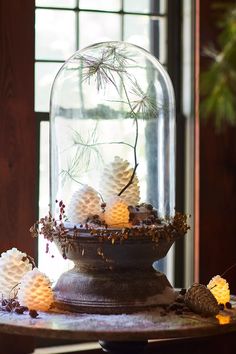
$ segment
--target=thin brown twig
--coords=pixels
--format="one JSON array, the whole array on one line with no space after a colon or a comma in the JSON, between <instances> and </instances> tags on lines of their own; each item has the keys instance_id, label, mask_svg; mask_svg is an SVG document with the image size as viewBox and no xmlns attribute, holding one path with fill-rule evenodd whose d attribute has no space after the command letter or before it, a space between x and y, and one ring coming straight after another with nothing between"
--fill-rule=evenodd
<instances>
[{"instance_id":1,"label":"thin brown twig","mask_svg":"<svg viewBox=\"0 0 236 354\"><path fill-rule=\"evenodd\" d=\"M236 266L236 263L234 263L234 264L227 268L221 275L222 278L228 271L229 271Z\"/></svg>"}]
</instances>

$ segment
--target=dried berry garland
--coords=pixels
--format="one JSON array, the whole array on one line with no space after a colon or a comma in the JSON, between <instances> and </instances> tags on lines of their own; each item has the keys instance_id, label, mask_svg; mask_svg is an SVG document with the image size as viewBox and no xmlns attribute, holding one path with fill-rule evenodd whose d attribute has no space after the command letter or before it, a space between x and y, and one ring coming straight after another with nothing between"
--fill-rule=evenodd
<instances>
[{"instance_id":1,"label":"dried berry garland","mask_svg":"<svg viewBox=\"0 0 236 354\"><path fill-rule=\"evenodd\" d=\"M26 306L21 306L16 297L13 299L2 299L0 303L0 310L5 311L10 313L14 313L13 312L19 315L23 314L26 312L28 312L30 317L35 318L39 315L38 314L37 311L33 310L29 310Z\"/></svg>"},{"instance_id":2,"label":"dried berry garland","mask_svg":"<svg viewBox=\"0 0 236 354\"><path fill-rule=\"evenodd\" d=\"M55 238L58 240L62 250L62 255L66 260L66 254L68 251L69 247L73 247L71 240L71 234L69 229L65 227L63 222L66 218L65 213L65 205L62 200L59 203L59 221L57 221L52 215L50 211L47 216L39 219L34 225L30 227L30 232L33 237L37 237L42 234L49 242L53 242ZM75 226L72 233L72 237L77 237L79 233L77 228ZM47 242L46 247L46 253L50 252L49 251L49 245ZM55 203L58 203L57 199ZM70 238L69 236L70 233Z\"/></svg>"},{"instance_id":3,"label":"dried berry garland","mask_svg":"<svg viewBox=\"0 0 236 354\"><path fill-rule=\"evenodd\" d=\"M159 218L156 211L150 204L142 204L141 207L144 207L150 211L149 215L141 220L138 225L114 230L110 228L101 221L97 215L87 220L86 224L78 227L69 228L65 227L63 220L66 220L65 211L65 205L61 200L59 203L60 213L58 222L50 213L36 222L30 229L30 233L34 237L41 235L50 242L57 240L61 247L63 256L65 259L69 248L73 246L72 239L78 237L81 233L95 237L99 237L100 241L110 240L113 244L117 242L122 242L128 239L143 237L151 239L158 246L159 241L164 239L169 240L184 236L190 227L187 224L187 220L188 216L177 212L174 217L163 219ZM47 244L46 252L48 252L49 245ZM84 253L82 249L80 253Z\"/></svg>"}]
</instances>

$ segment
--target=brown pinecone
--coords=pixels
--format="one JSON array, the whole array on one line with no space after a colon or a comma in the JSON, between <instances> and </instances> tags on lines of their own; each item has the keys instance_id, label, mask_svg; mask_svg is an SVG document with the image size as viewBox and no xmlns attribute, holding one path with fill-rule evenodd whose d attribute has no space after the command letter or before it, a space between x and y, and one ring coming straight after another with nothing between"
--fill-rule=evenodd
<instances>
[{"instance_id":1,"label":"brown pinecone","mask_svg":"<svg viewBox=\"0 0 236 354\"><path fill-rule=\"evenodd\" d=\"M206 286L201 284L195 283L188 289L185 295L185 302L186 304L192 311L204 316L214 316L218 314L219 313L219 309L217 301L211 292Z\"/></svg>"}]
</instances>

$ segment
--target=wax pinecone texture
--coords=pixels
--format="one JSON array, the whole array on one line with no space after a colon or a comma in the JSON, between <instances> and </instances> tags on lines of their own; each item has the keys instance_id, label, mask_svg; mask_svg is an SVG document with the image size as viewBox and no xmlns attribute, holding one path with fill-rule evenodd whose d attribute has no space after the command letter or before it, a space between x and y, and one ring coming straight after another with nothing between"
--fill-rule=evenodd
<instances>
[{"instance_id":1,"label":"wax pinecone texture","mask_svg":"<svg viewBox=\"0 0 236 354\"><path fill-rule=\"evenodd\" d=\"M211 292L214 296L218 302L218 304L224 304L230 301L230 294L229 285L227 281L219 275L217 275L213 277L208 284L207 287Z\"/></svg>"},{"instance_id":2,"label":"wax pinecone texture","mask_svg":"<svg viewBox=\"0 0 236 354\"><path fill-rule=\"evenodd\" d=\"M106 202L111 197L118 194L127 184L130 180L133 173L133 169L127 160L124 160L116 155L113 162L105 166L103 173L101 177L100 186L100 190L105 201ZM122 199L129 205L134 205L134 206L138 204L140 200L140 195L139 182L136 174L135 173L132 183L122 194Z\"/></svg>"},{"instance_id":3,"label":"wax pinecone texture","mask_svg":"<svg viewBox=\"0 0 236 354\"><path fill-rule=\"evenodd\" d=\"M29 310L43 311L47 311L50 307L53 301L53 292L51 286L50 280L45 274L41 272L35 267L33 270L26 273L23 277L21 281L20 288L18 294L18 299L21 306L25 306L29 308Z\"/></svg>"},{"instance_id":4,"label":"wax pinecone texture","mask_svg":"<svg viewBox=\"0 0 236 354\"><path fill-rule=\"evenodd\" d=\"M108 200L105 211L104 216L105 223L109 226L123 227L128 225L129 221L129 213L128 206L125 201L121 198L117 196L108 199Z\"/></svg>"},{"instance_id":5,"label":"wax pinecone texture","mask_svg":"<svg viewBox=\"0 0 236 354\"><path fill-rule=\"evenodd\" d=\"M17 284L19 284L24 274L32 269L32 265L27 257L26 253L21 252L16 247L2 253L0 259L0 298L14 298L15 294L17 291Z\"/></svg>"},{"instance_id":6,"label":"wax pinecone texture","mask_svg":"<svg viewBox=\"0 0 236 354\"><path fill-rule=\"evenodd\" d=\"M90 186L86 185L84 185L81 189L77 191L73 194L71 199L68 205L67 214L68 220L76 224L81 223L81 224L85 223L88 217L95 215L99 215L101 212L101 201L100 197L96 191Z\"/></svg>"},{"instance_id":7,"label":"wax pinecone texture","mask_svg":"<svg viewBox=\"0 0 236 354\"><path fill-rule=\"evenodd\" d=\"M210 291L206 286L201 284L195 283L188 289L185 295L185 302L186 304L192 311L204 316L214 316L218 314L219 313L219 309L218 304L215 298Z\"/></svg>"}]
</instances>

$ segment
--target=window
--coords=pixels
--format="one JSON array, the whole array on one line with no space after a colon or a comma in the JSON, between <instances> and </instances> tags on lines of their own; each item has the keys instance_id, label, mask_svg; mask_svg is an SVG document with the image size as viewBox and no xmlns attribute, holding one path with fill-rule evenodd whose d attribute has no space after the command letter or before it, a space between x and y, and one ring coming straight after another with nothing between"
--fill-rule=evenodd
<instances>
[{"instance_id":1,"label":"window","mask_svg":"<svg viewBox=\"0 0 236 354\"><path fill-rule=\"evenodd\" d=\"M171 6L171 0L167 11L167 0L142 0L138 1L126 0L36 0L36 36L35 59L35 110L38 123L39 141L39 182L39 215L47 215L49 200L49 158L48 154L49 148L49 107L50 91L53 80L57 72L66 59L72 55L76 50L96 42L111 40L122 40L139 45L153 53L165 67L169 66L168 59L168 31L176 29L168 24L169 15L177 16ZM57 261L61 257L53 245L50 245L50 254L45 254L45 240L39 239L39 268L48 274L52 280L56 281L59 275L67 268L72 265L69 261L65 262ZM172 248L165 260L160 261L160 266L167 274L169 280L173 284L174 248Z\"/></svg>"}]
</instances>

